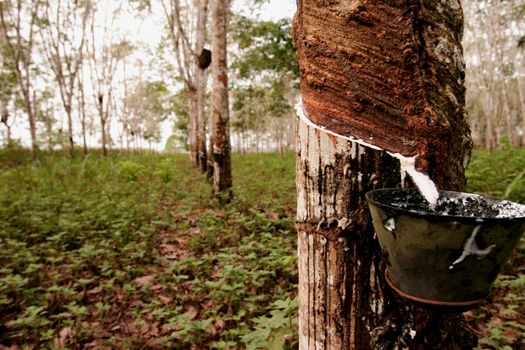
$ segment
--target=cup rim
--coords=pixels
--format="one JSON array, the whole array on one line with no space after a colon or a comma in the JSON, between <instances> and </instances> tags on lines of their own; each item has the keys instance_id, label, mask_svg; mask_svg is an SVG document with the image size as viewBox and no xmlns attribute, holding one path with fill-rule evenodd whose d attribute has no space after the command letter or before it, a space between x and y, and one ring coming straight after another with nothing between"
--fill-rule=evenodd
<instances>
[{"instance_id":1,"label":"cup rim","mask_svg":"<svg viewBox=\"0 0 525 350\"><path fill-rule=\"evenodd\" d=\"M518 222L525 221L525 215L513 217L498 217L476 216L454 215L450 215L436 212L408 209L381 202L374 198L375 193L399 191L401 192L418 191L413 188L381 188L371 190L366 193L365 197L369 204L372 204L379 208L385 208L411 216L420 217L438 218L441 220L456 220L468 221L480 224L487 221L502 222L509 221ZM479 197L492 202L506 202L525 207L525 205L520 203L488 196L472 193L455 191L439 190L440 195L445 194L449 194L462 195L474 197Z\"/></svg>"}]
</instances>

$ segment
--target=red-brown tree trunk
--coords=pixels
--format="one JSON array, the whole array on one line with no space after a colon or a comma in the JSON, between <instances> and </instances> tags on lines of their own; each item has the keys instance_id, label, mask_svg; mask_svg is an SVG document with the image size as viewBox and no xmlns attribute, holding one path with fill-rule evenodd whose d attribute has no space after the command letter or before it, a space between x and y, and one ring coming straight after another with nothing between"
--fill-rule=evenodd
<instances>
[{"instance_id":1,"label":"red-brown tree trunk","mask_svg":"<svg viewBox=\"0 0 525 350\"><path fill-rule=\"evenodd\" d=\"M459 315L435 313L404 301L395 296L386 285L383 275L385 268L364 196L367 191L376 188L402 186L400 162L390 155L414 157L417 168L428 175L442 189L461 189L465 183L464 170L470 154L471 144L464 108L464 66L461 47L462 11L458 1L407 0L376 2L361 0L297 0L298 8L294 21L294 40L301 72L302 104L298 106L297 147L297 190L298 196L297 223L299 251L300 349L472 349L477 341Z\"/></svg>"},{"instance_id":2,"label":"red-brown tree trunk","mask_svg":"<svg viewBox=\"0 0 525 350\"><path fill-rule=\"evenodd\" d=\"M212 94L213 124L212 137L213 141L213 192L216 197L222 194L222 199L230 200L232 183L231 168L231 149L229 131L229 109L228 86L227 57L227 32L229 17L230 0L212 0L211 14L212 18L212 64L213 86Z\"/></svg>"}]
</instances>

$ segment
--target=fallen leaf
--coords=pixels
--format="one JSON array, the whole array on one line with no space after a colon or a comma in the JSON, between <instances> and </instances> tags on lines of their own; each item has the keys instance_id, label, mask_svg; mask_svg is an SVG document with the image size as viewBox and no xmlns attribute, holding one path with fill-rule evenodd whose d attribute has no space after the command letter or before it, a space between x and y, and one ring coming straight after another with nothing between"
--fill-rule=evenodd
<instances>
[{"instance_id":1,"label":"fallen leaf","mask_svg":"<svg viewBox=\"0 0 525 350\"><path fill-rule=\"evenodd\" d=\"M102 288L100 287L97 287L93 288L87 291L88 296L89 295L93 295L98 294L102 292Z\"/></svg>"},{"instance_id":2,"label":"fallen leaf","mask_svg":"<svg viewBox=\"0 0 525 350\"><path fill-rule=\"evenodd\" d=\"M166 304L171 302L172 300L172 298L168 296L164 295L159 295L158 298L159 298L161 302Z\"/></svg>"},{"instance_id":3,"label":"fallen leaf","mask_svg":"<svg viewBox=\"0 0 525 350\"><path fill-rule=\"evenodd\" d=\"M191 320L195 319L198 314L198 310L193 306L189 306L184 314L185 315Z\"/></svg>"},{"instance_id":4,"label":"fallen leaf","mask_svg":"<svg viewBox=\"0 0 525 350\"><path fill-rule=\"evenodd\" d=\"M214 336L216 336L218 334L218 330L216 326L212 323L206 328L206 332L211 335Z\"/></svg>"},{"instance_id":5,"label":"fallen leaf","mask_svg":"<svg viewBox=\"0 0 525 350\"><path fill-rule=\"evenodd\" d=\"M140 327L140 333L143 335L147 335L145 334L149 333L150 329L150 325L147 323L143 323Z\"/></svg>"},{"instance_id":6,"label":"fallen leaf","mask_svg":"<svg viewBox=\"0 0 525 350\"><path fill-rule=\"evenodd\" d=\"M197 235L201 233L201 229L198 227L192 227L189 229L189 233L193 235Z\"/></svg>"},{"instance_id":7,"label":"fallen leaf","mask_svg":"<svg viewBox=\"0 0 525 350\"><path fill-rule=\"evenodd\" d=\"M0 344L0 350L19 350L19 347L15 345L13 345L9 347L8 347L4 345Z\"/></svg>"},{"instance_id":8,"label":"fallen leaf","mask_svg":"<svg viewBox=\"0 0 525 350\"><path fill-rule=\"evenodd\" d=\"M515 335L515 331L512 327L508 327L503 331L503 335L510 340L515 340L516 336Z\"/></svg>"},{"instance_id":9,"label":"fallen leaf","mask_svg":"<svg viewBox=\"0 0 525 350\"><path fill-rule=\"evenodd\" d=\"M225 324L224 320L220 319L216 321L215 320L215 325L218 330L220 330L224 329L225 325Z\"/></svg>"},{"instance_id":10,"label":"fallen leaf","mask_svg":"<svg viewBox=\"0 0 525 350\"><path fill-rule=\"evenodd\" d=\"M280 215L278 213L274 212L271 212L267 213L268 218L272 219L273 220L278 220L280 219Z\"/></svg>"},{"instance_id":11,"label":"fallen leaf","mask_svg":"<svg viewBox=\"0 0 525 350\"><path fill-rule=\"evenodd\" d=\"M158 342L154 339L150 339L149 341L148 339L146 346L147 344L147 349L154 350L160 350L164 349L164 347L157 343Z\"/></svg>"},{"instance_id":12,"label":"fallen leaf","mask_svg":"<svg viewBox=\"0 0 525 350\"><path fill-rule=\"evenodd\" d=\"M159 284L155 284L157 285L153 285L150 289L153 291L155 291L162 290L164 288L163 285Z\"/></svg>"},{"instance_id":13,"label":"fallen leaf","mask_svg":"<svg viewBox=\"0 0 525 350\"><path fill-rule=\"evenodd\" d=\"M149 333L148 335L153 338L155 338L159 336L159 331L158 322L153 322L150 327Z\"/></svg>"},{"instance_id":14,"label":"fallen leaf","mask_svg":"<svg viewBox=\"0 0 525 350\"><path fill-rule=\"evenodd\" d=\"M57 337L54 340L54 346L58 348L62 348L65 347L67 339L70 335L71 335L72 331L71 327L64 327L59 333Z\"/></svg>"},{"instance_id":15,"label":"fallen leaf","mask_svg":"<svg viewBox=\"0 0 525 350\"><path fill-rule=\"evenodd\" d=\"M143 286L150 285L152 284L155 278L155 276L153 275L147 275L135 279L134 281L135 283L136 284L141 287Z\"/></svg>"}]
</instances>

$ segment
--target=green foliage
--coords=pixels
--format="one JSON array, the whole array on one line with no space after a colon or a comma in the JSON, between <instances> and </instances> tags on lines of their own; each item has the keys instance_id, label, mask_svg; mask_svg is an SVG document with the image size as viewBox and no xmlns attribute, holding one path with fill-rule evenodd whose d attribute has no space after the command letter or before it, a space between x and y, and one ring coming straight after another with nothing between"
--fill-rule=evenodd
<instances>
[{"instance_id":1,"label":"green foliage","mask_svg":"<svg viewBox=\"0 0 525 350\"><path fill-rule=\"evenodd\" d=\"M145 140L151 140L160 141L161 135L160 125L162 121L166 120L173 111L170 104L171 97L166 84L162 81L142 81L135 86L133 92L126 97L127 106L132 116L130 121L135 133L142 129L142 135Z\"/></svg>"},{"instance_id":2,"label":"green foliage","mask_svg":"<svg viewBox=\"0 0 525 350\"><path fill-rule=\"evenodd\" d=\"M210 201L210 187L205 178L194 173L186 156L149 155L101 157L95 154L69 159L57 153L43 153L33 162L28 151L13 149L0 152L0 344L40 348L59 348L82 349L88 343L100 348L126 349L147 347L153 342L166 348L184 349L194 346L204 348L253 347L258 338L243 337L266 326L260 322L266 318L273 320L267 327L273 339L289 343L295 339L296 309L294 298L297 280L295 242L292 220L284 213L289 204L281 206L280 215L266 205L280 201L293 202L288 193L276 194L284 187L276 186L271 198L264 199L265 180L248 177L248 173L261 166L270 167L259 174L281 173L289 179L287 189L293 186L293 155L274 163L269 156L262 160L255 157L235 158L235 165L246 161L247 166L234 173L238 180L236 200L224 208ZM174 247L174 240L185 242L174 254L183 254L175 260L169 253L161 254L163 247Z\"/></svg>"},{"instance_id":3,"label":"green foliage","mask_svg":"<svg viewBox=\"0 0 525 350\"><path fill-rule=\"evenodd\" d=\"M504 198L525 204L525 149L507 146L503 149L490 151L484 150L475 150L470 164L466 173L468 179L467 186L467 191L479 193L500 198Z\"/></svg>"},{"instance_id":4,"label":"green foliage","mask_svg":"<svg viewBox=\"0 0 525 350\"><path fill-rule=\"evenodd\" d=\"M141 171L145 165L156 165L156 159L142 157L120 161L114 158L77 158L70 161L57 154L43 155L35 162L29 164L29 158L17 159L19 163L14 163L7 152L1 152L0 191L0 267L0 313L2 322L7 321L0 343L15 341L25 343L43 344L51 339L42 336L50 330L70 326L81 328L81 323L93 312L88 304L84 306L86 291L110 280L121 281L134 278L136 272L125 267L148 263L153 257L151 248L155 241L155 226L152 222L159 193L150 192L152 188L144 188L142 181L157 183L160 189L166 184Z\"/></svg>"},{"instance_id":5,"label":"green foliage","mask_svg":"<svg viewBox=\"0 0 525 350\"><path fill-rule=\"evenodd\" d=\"M291 26L288 19L283 19L276 22L270 21L257 21L241 16L235 16L230 27L230 34L238 49L231 66L234 73L233 107L232 126L235 130L243 133L249 130L259 133L264 132L268 126L269 118L280 118L291 115L293 107L290 102L294 100L298 84L299 70L294 51L291 34Z\"/></svg>"},{"instance_id":6,"label":"green foliage","mask_svg":"<svg viewBox=\"0 0 525 350\"><path fill-rule=\"evenodd\" d=\"M181 148L185 150L189 150L188 137L189 109L189 97L187 92L184 88L176 92L174 96L170 100L170 108L176 116L174 124L173 129L174 134L170 137L171 141L171 146L168 150L174 150L177 148ZM166 146L168 149L168 143Z\"/></svg>"},{"instance_id":7,"label":"green foliage","mask_svg":"<svg viewBox=\"0 0 525 350\"><path fill-rule=\"evenodd\" d=\"M294 77L299 77L299 72L298 64L295 58L295 52L292 41L291 32L291 25L289 19L282 19L276 22L270 21L255 21L247 17L241 16L235 16L230 26L230 33L234 41L238 45L240 52L233 62L232 67L241 78L248 78L263 71L271 71L280 73L291 72Z\"/></svg>"},{"instance_id":8,"label":"green foliage","mask_svg":"<svg viewBox=\"0 0 525 350\"><path fill-rule=\"evenodd\" d=\"M296 348L298 344L294 336L298 330L298 322L296 315L298 308L298 299L287 299L277 301L271 305L270 317L263 316L255 320L256 326L255 330L243 336L242 339L247 345L247 349L289 349Z\"/></svg>"}]
</instances>

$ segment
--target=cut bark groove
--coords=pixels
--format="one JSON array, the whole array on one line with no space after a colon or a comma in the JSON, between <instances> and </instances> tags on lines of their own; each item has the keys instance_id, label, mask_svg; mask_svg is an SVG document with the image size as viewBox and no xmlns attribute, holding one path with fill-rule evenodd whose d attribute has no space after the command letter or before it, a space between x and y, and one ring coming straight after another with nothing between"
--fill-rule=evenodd
<instances>
[{"instance_id":1,"label":"cut bark groove","mask_svg":"<svg viewBox=\"0 0 525 350\"><path fill-rule=\"evenodd\" d=\"M464 179L452 179L450 173L462 174L464 159L470 156L471 140L461 136L469 134L464 106L465 92L463 85L464 69L461 42L463 16L461 7L453 5L446 6L432 1L393 1L376 4L365 1L328 1L299 0L299 12L294 19L293 34L301 70L301 93L305 112L313 122L343 136L351 136L371 143L385 150L407 156L418 156L418 168L429 173L436 181L449 184L451 190L463 185Z\"/></svg>"},{"instance_id":2,"label":"cut bark groove","mask_svg":"<svg viewBox=\"0 0 525 350\"><path fill-rule=\"evenodd\" d=\"M404 0L377 2L362 0L297 0L298 9L293 21L293 33L301 74L301 93L304 112L313 124L307 124L297 117L297 221L299 262L299 329L300 349L472 349L476 344L476 339L459 316L436 313L400 299L386 286L382 253L374 233L364 193L375 188L400 186L400 162L386 153L417 156L416 168L426 172L441 189L461 190L465 182L464 171L471 149L469 130L465 120L463 79L464 67L461 44L462 12L457 1ZM327 132L361 140L361 144L332 135Z\"/></svg>"}]
</instances>

